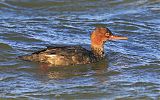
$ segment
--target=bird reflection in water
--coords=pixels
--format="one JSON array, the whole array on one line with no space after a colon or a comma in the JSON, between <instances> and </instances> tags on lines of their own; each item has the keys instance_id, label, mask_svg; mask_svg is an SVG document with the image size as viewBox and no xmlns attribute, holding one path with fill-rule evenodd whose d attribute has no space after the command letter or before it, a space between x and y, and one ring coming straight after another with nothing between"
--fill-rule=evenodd
<instances>
[{"instance_id":1,"label":"bird reflection in water","mask_svg":"<svg viewBox=\"0 0 160 100\"><path fill-rule=\"evenodd\" d=\"M99 75L105 72L107 72L108 65L108 61L106 58L98 62L89 64L81 65L69 66L65 67L67 66L58 66L50 67L53 65L45 64L41 64L39 67L39 73L44 76L50 79L64 79L73 77L78 76L84 76L82 75L86 76L89 75L89 76L93 74Z\"/></svg>"}]
</instances>

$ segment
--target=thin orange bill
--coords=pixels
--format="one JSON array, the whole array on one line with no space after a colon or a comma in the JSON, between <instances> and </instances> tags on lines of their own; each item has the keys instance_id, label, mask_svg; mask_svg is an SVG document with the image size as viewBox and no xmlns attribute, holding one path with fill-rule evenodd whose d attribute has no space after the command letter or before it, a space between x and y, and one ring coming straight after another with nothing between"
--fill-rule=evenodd
<instances>
[{"instance_id":1,"label":"thin orange bill","mask_svg":"<svg viewBox=\"0 0 160 100\"><path fill-rule=\"evenodd\" d=\"M127 37L119 36L111 35L109 38L109 40L127 40L129 38Z\"/></svg>"}]
</instances>

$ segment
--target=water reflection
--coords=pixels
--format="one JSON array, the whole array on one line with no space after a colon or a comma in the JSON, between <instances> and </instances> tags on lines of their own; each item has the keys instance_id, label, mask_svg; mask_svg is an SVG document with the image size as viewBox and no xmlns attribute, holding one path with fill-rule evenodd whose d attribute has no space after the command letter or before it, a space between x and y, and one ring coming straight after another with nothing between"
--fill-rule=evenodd
<instances>
[{"instance_id":1,"label":"water reflection","mask_svg":"<svg viewBox=\"0 0 160 100\"><path fill-rule=\"evenodd\" d=\"M107 72L108 64L108 60L106 59L104 59L100 61L99 62L90 64L82 65L66 66L58 66L52 67L54 66L50 67L52 66L47 64L42 64L38 66L39 72L39 74L43 76L47 76L47 78L52 79L63 79L70 78L76 76L88 75L89 77L92 74L97 74L97 75L101 74L105 72Z\"/></svg>"}]
</instances>

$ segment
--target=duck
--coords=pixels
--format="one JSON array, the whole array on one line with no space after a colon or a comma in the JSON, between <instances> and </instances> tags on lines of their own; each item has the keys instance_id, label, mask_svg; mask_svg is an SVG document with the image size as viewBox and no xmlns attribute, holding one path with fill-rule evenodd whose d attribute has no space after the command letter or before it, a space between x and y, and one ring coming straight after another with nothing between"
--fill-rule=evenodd
<instances>
[{"instance_id":1,"label":"duck","mask_svg":"<svg viewBox=\"0 0 160 100\"><path fill-rule=\"evenodd\" d=\"M127 37L114 35L112 33L107 27L97 27L91 32L90 37L91 43L90 50L88 50L83 47L78 45L72 46L60 46L62 45L56 46L47 46L46 48L39 51L33 53L29 55L19 56L20 59L24 60L37 62L49 64L53 66L67 66L71 65L86 64L94 63L99 61L105 58L104 48L104 44L108 41L115 40L125 40L129 39Z\"/></svg>"}]
</instances>

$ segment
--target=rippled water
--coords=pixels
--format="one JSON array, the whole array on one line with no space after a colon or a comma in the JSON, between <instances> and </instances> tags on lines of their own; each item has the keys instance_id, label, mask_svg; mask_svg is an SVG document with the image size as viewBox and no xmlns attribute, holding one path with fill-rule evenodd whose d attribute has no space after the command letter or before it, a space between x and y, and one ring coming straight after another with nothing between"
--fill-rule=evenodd
<instances>
[{"instance_id":1,"label":"rippled water","mask_svg":"<svg viewBox=\"0 0 160 100\"><path fill-rule=\"evenodd\" d=\"M159 100L160 98L160 0L44 0L0 0L0 75L0 98L13 99L77 99L75 98L84 99L93 99L126 100L130 99L131 100ZM28 54L46 47L46 45L62 44L73 45L81 45L90 46L90 32L98 25L107 26L113 33L119 35L126 36L130 39L126 41L109 42L105 44L105 48L107 55L107 61L103 61L98 63L87 65L64 67L58 67L48 68L46 65L33 62L27 62L15 58L20 55Z\"/></svg>"}]
</instances>

